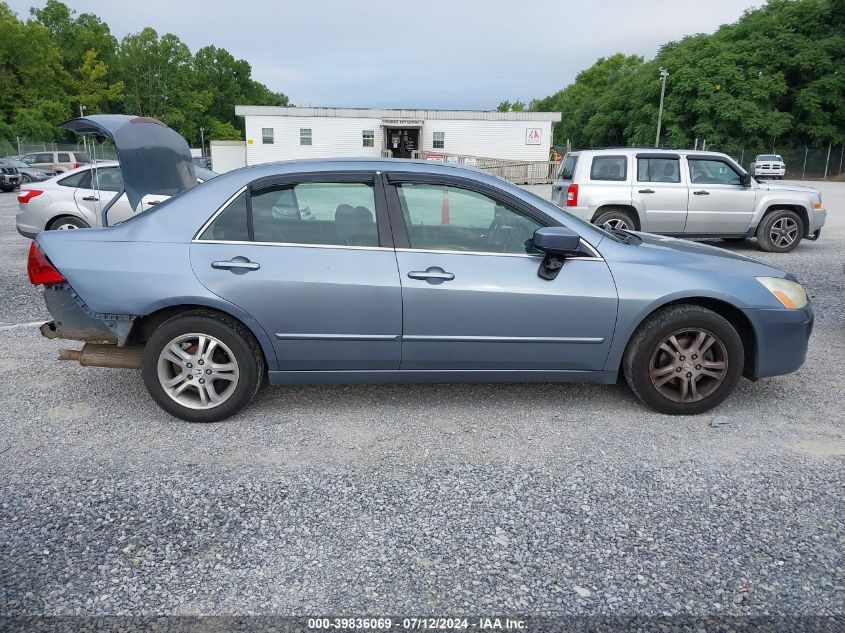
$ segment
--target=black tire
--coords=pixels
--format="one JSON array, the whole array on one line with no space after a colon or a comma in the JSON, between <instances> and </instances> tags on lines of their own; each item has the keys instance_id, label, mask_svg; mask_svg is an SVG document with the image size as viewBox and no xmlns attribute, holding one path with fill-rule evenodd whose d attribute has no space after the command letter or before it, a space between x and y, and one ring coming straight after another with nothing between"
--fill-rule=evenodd
<instances>
[{"instance_id":1,"label":"black tire","mask_svg":"<svg viewBox=\"0 0 845 633\"><path fill-rule=\"evenodd\" d=\"M25 175L21 175L20 180L20 184L27 184L31 183L31 180L29 176Z\"/></svg>"},{"instance_id":2,"label":"black tire","mask_svg":"<svg viewBox=\"0 0 845 633\"><path fill-rule=\"evenodd\" d=\"M758 227L756 235L760 248L765 251L770 252L785 253L794 250L800 243L805 233L805 227L802 218L794 211L787 209L777 209L766 215ZM785 241L789 238L783 236L793 236L790 241Z\"/></svg>"},{"instance_id":3,"label":"black tire","mask_svg":"<svg viewBox=\"0 0 845 633\"><path fill-rule=\"evenodd\" d=\"M0 187L0 191L1 190L4 192L10 192L14 191L15 187L14 186L10 187L3 186L5 187Z\"/></svg>"},{"instance_id":4,"label":"black tire","mask_svg":"<svg viewBox=\"0 0 845 633\"><path fill-rule=\"evenodd\" d=\"M630 340L623 359L623 373L630 388L639 399L658 412L673 415L696 415L710 410L722 403L734 390L742 374L744 363L744 352L742 342L735 328L723 317L708 309L692 305L677 305L662 309L641 325ZM674 334L680 343L690 330L687 350L693 349L695 332L705 332L715 339L699 358L680 356L677 362L682 371L670 363L654 369L655 360L666 354L661 346ZM664 392L670 391L680 392L684 381L701 385L701 393L687 390L683 392L698 395L699 399L678 400L668 397ZM695 361L713 364L724 363L721 380L717 381L702 373L692 378L685 378L702 371ZM661 371L663 377L671 376L661 388L655 384L662 379L651 375Z\"/></svg>"},{"instance_id":5,"label":"black tire","mask_svg":"<svg viewBox=\"0 0 845 633\"><path fill-rule=\"evenodd\" d=\"M631 212L622 208L610 207L601 211L594 217L593 224L602 227L608 222L617 227L628 230L638 230L637 224L634 217Z\"/></svg>"},{"instance_id":6,"label":"black tire","mask_svg":"<svg viewBox=\"0 0 845 633\"><path fill-rule=\"evenodd\" d=\"M176 316L164 322L155 329L145 344L142 374L147 390L155 401L167 412L176 417L189 422L217 422L233 416L249 403L262 383L265 375L265 362L262 350L253 335L238 321L220 313L204 310L193 310ZM230 395L219 405L201 409L185 406L170 396L163 385L159 375L159 364L162 353L175 339L188 334L200 334L216 338L232 355L237 364L238 379ZM185 391L191 390L199 395L198 384L192 383ZM187 352L192 353L188 347Z\"/></svg>"},{"instance_id":7,"label":"black tire","mask_svg":"<svg viewBox=\"0 0 845 633\"><path fill-rule=\"evenodd\" d=\"M54 219L47 228L47 230L62 230L62 227L65 227L65 230L70 229L79 229L90 228L90 225L83 220L79 218L71 216L65 216Z\"/></svg>"}]
</instances>

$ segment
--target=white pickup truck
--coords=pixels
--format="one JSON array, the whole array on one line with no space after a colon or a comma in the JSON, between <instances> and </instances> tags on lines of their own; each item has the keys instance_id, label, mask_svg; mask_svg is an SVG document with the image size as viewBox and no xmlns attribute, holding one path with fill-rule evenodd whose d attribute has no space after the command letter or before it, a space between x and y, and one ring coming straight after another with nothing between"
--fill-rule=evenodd
<instances>
[{"instance_id":1,"label":"white pickup truck","mask_svg":"<svg viewBox=\"0 0 845 633\"><path fill-rule=\"evenodd\" d=\"M752 165L752 169L753 175L757 178L762 178L783 179L785 175L786 171L785 163L780 155L773 154L757 155Z\"/></svg>"},{"instance_id":2,"label":"white pickup truck","mask_svg":"<svg viewBox=\"0 0 845 633\"><path fill-rule=\"evenodd\" d=\"M802 239L817 240L827 218L819 190L804 186L757 181L728 156L722 153L687 150L669 150L625 147L616 149L583 150L566 154L552 189L552 202L581 218L602 226L691 238L719 238L737 240L755 237L763 251L788 252L796 248Z\"/></svg>"}]
</instances>

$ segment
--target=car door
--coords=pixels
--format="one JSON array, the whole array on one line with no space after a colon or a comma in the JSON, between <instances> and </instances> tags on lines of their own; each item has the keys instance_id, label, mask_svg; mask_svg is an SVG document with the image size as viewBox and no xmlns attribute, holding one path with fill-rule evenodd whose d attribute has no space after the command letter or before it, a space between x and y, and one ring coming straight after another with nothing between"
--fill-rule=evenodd
<instances>
[{"instance_id":1,"label":"car door","mask_svg":"<svg viewBox=\"0 0 845 633\"><path fill-rule=\"evenodd\" d=\"M78 207L96 218L96 224L100 226L102 219L101 209L122 189L122 178L118 166L96 168L89 170L91 176L84 179L74 193L74 199ZM108 224L113 225L132 217L134 213L125 194L113 204L108 213Z\"/></svg>"},{"instance_id":2,"label":"car door","mask_svg":"<svg viewBox=\"0 0 845 633\"><path fill-rule=\"evenodd\" d=\"M688 185L680 167L680 156L676 154L658 153L640 153L636 155L637 166L635 178L632 189L632 198L634 206L641 210L642 228L646 231L660 233L683 233L686 222L688 201Z\"/></svg>"},{"instance_id":3,"label":"car door","mask_svg":"<svg viewBox=\"0 0 845 633\"><path fill-rule=\"evenodd\" d=\"M279 371L320 371L398 370L401 350L402 302L395 255L392 246L382 185L372 172L344 172L290 175L261 179L242 190L198 235L191 245L191 264L198 279L214 293L248 311L263 327L274 342Z\"/></svg>"},{"instance_id":4,"label":"car door","mask_svg":"<svg viewBox=\"0 0 845 633\"><path fill-rule=\"evenodd\" d=\"M688 234L717 235L741 235L746 233L753 217L756 201L756 191L753 185L747 188L741 184L741 175L734 166L724 159L710 156L695 156L689 155L686 159L690 179L687 220L684 232Z\"/></svg>"},{"instance_id":5,"label":"car door","mask_svg":"<svg viewBox=\"0 0 845 633\"><path fill-rule=\"evenodd\" d=\"M457 177L391 173L387 190L402 289L403 319L402 370L602 370L614 329L617 307L617 292L606 263L593 251L585 251L585 257L568 259L556 279L550 281L537 276L543 256L532 247L531 239L537 227L560 224L519 199L489 185Z\"/></svg>"}]
</instances>

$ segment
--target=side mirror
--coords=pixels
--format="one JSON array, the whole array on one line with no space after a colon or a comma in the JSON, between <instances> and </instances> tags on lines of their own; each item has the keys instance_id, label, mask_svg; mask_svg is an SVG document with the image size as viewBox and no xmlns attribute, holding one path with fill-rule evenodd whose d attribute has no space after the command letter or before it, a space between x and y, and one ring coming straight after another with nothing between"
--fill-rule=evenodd
<instances>
[{"instance_id":1,"label":"side mirror","mask_svg":"<svg viewBox=\"0 0 845 633\"><path fill-rule=\"evenodd\" d=\"M535 231L532 240L534 247L542 251L546 254L538 269L538 276L547 280L554 280L557 276L564 264L566 257L579 253L580 237L577 233L565 227L541 227Z\"/></svg>"},{"instance_id":2,"label":"side mirror","mask_svg":"<svg viewBox=\"0 0 845 633\"><path fill-rule=\"evenodd\" d=\"M752 177L750 173L746 172L741 175L740 182L741 186L746 187L750 187L751 185Z\"/></svg>"},{"instance_id":3,"label":"side mirror","mask_svg":"<svg viewBox=\"0 0 845 633\"><path fill-rule=\"evenodd\" d=\"M580 240L580 236L569 228L565 227L541 227L534 232L533 237L533 245L538 249L548 254L558 255L564 257L570 256L579 252Z\"/></svg>"}]
</instances>

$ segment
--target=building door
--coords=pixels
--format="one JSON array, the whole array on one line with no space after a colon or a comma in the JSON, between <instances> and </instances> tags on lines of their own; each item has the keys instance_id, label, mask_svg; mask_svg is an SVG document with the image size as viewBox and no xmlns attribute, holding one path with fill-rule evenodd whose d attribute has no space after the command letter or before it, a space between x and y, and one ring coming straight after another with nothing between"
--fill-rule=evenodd
<instances>
[{"instance_id":1,"label":"building door","mask_svg":"<svg viewBox=\"0 0 845 633\"><path fill-rule=\"evenodd\" d=\"M385 148L391 151L394 158L411 158L413 152L419 149L419 128L387 128L386 133Z\"/></svg>"}]
</instances>

